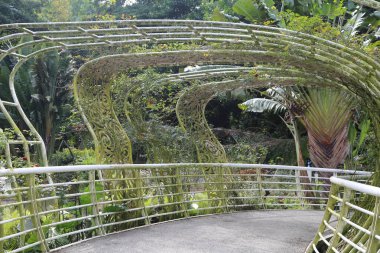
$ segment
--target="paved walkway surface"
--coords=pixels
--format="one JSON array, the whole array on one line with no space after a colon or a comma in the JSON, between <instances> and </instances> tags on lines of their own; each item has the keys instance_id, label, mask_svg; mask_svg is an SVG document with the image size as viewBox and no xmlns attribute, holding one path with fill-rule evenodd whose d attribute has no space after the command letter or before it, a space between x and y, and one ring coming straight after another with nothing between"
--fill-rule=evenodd
<instances>
[{"instance_id":1,"label":"paved walkway surface","mask_svg":"<svg viewBox=\"0 0 380 253\"><path fill-rule=\"evenodd\" d=\"M317 211L282 210L280 211L254 211L208 216L170 222L136 229L86 241L81 243L56 252L63 253L162 253L268 253L302 253L314 236L321 221L323 212Z\"/></svg>"}]
</instances>

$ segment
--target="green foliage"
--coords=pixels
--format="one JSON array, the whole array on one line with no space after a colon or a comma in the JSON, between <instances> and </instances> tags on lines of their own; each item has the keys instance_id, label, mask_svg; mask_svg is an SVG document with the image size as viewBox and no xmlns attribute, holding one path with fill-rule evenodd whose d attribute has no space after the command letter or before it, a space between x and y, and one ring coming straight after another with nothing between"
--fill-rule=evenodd
<instances>
[{"instance_id":1,"label":"green foliage","mask_svg":"<svg viewBox=\"0 0 380 253\"><path fill-rule=\"evenodd\" d=\"M341 33L338 27L333 27L330 23L324 21L322 16L315 16L309 17L300 15L291 11L287 11L280 14L280 15L287 29L298 31L332 40L337 39Z\"/></svg>"},{"instance_id":2,"label":"green foliage","mask_svg":"<svg viewBox=\"0 0 380 253\"><path fill-rule=\"evenodd\" d=\"M345 168L350 169L369 170L374 167L376 163L375 159L377 155L376 146L376 140L375 136L374 129L368 116L364 115L365 116L355 118L355 120L350 122L348 134L348 140L350 144L350 151L348 156L345 162Z\"/></svg>"},{"instance_id":3,"label":"green foliage","mask_svg":"<svg viewBox=\"0 0 380 253\"><path fill-rule=\"evenodd\" d=\"M71 7L70 0L49 0L51 1L46 1L45 3L38 12L37 15L39 19L43 21L54 22L59 22L70 21L72 18L72 12Z\"/></svg>"},{"instance_id":4,"label":"green foliage","mask_svg":"<svg viewBox=\"0 0 380 253\"><path fill-rule=\"evenodd\" d=\"M19 213L15 210L12 208L2 208L2 219L4 220L8 220L13 219L19 217ZM18 222L16 221L12 222L11 222L4 224L4 234L6 235L10 235L16 233L17 233ZM12 238L14 239L6 240L4 247L5 245L5 248L12 249L17 248L18 244L18 240L16 238Z\"/></svg>"},{"instance_id":5,"label":"green foliage","mask_svg":"<svg viewBox=\"0 0 380 253\"><path fill-rule=\"evenodd\" d=\"M154 80L165 77L164 73L160 73L152 69L149 69L142 72L130 73L127 75L122 75L115 80L112 86L113 100L113 106L115 111L119 117L123 117L124 112L128 118L134 110L133 108L140 108L143 115L139 115L146 120L159 120L167 124L174 125L177 123L175 112L176 102L181 91L190 85L188 83L178 82L158 82ZM130 102L129 103L124 94L128 94L130 98Z\"/></svg>"},{"instance_id":6,"label":"green foliage","mask_svg":"<svg viewBox=\"0 0 380 253\"><path fill-rule=\"evenodd\" d=\"M279 102L274 100L262 98L255 98L247 101L243 103L238 105L240 109L252 112L262 112L267 111L272 112L276 114L282 112L286 110L285 106Z\"/></svg>"},{"instance_id":7,"label":"green foliage","mask_svg":"<svg viewBox=\"0 0 380 253\"><path fill-rule=\"evenodd\" d=\"M49 156L53 152L55 145L55 138L59 128L58 125L62 122L66 115L70 113L68 104L72 103L72 96L69 85L71 81L74 70L72 65L71 56L66 52L60 52L54 51L41 55L33 60L31 60L21 66L15 78L15 88L21 105L25 113L41 135L46 144ZM0 86L4 88L4 92L1 98L7 101L12 101L8 86L8 81L11 67L15 63L6 61L0 65L1 69L0 76ZM20 120L17 113L14 117L16 121ZM27 38L24 42L31 40L31 38Z\"/></svg>"},{"instance_id":8,"label":"green foliage","mask_svg":"<svg viewBox=\"0 0 380 253\"><path fill-rule=\"evenodd\" d=\"M0 0L0 24L10 23L33 22L36 18L35 14L30 10L37 9L40 5L40 1L34 0Z\"/></svg>"},{"instance_id":9,"label":"green foliage","mask_svg":"<svg viewBox=\"0 0 380 253\"><path fill-rule=\"evenodd\" d=\"M5 149L7 142L14 140L19 140L19 139L17 135L13 129L9 128L1 129L0 127L0 167L6 167L8 166L7 159L5 151ZM30 164L27 160L24 153L21 151L19 147L12 145L10 145L10 162L12 163L12 167L15 168L20 168L33 166L38 167L39 165L38 163ZM22 132L24 136L29 137L30 135L30 131L24 130ZM31 153L32 157L33 156L37 154Z\"/></svg>"},{"instance_id":10,"label":"green foliage","mask_svg":"<svg viewBox=\"0 0 380 253\"><path fill-rule=\"evenodd\" d=\"M51 165L59 166L68 165L85 165L96 164L95 150L91 149L86 149L66 148L61 151L58 151L51 156L50 161L49 161Z\"/></svg>"},{"instance_id":11,"label":"green foliage","mask_svg":"<svg viewBox=\"0 0 380 253\"><path fill-rule=\"evenodd\" d=\"M191 199L188 208L189 215L194 216L204 213L204 211L198 209L206 208L210 206L209 204L210 204L208 200L208 195L205 193L196 193Z\"/></svg>"},{"instance_id":12,"label":"green foliage","mask_svg":"<svg viewBox=\"0 0 380 253\"><path fill-rule=\"evenodd\" d=\"M253 147L250 145L245 144L241 143L237 143L239 144L225 146L226 153L227 155L228 161L235 163L247 163L258 164L263 163L267 156L268 152L268 148L264 147Z\"/></svg>"},{"instance_id":13,"label":"green foliage","mask_svg":"<svg viewBox=\"0 0 380 253\"><path fill-rule=\"evenodd\" d=\"M84 205L86 204L90 204L92 203L92 199L89 186L86 186L82 191L83 193L87 193L85 194L80 196L80 203ZM95 188L98 193L96 193L96 196L97 200L101 200L103 197L103 193L101 193L104 189L103 185L100 183L96 183Z\"/></svg>"},{"instance_id":14,"label":"green foliage","mask_svg":"<svg viewBox=\"0 0 380 253\"><path fill-rule=\"evenodd\" d=\"M311 14L314 16L319 16L326 17L328 21L329 20L333 20L338 17L344 16L345 15L347 10L344 6L344 2L343 0L337 1L339 0L330 0L328 1L323 1L320 3L314 3L312 8L311 9Z\"/></svg>"},{"instance_id":15,"label":"green foliage","mask_svg":"<svg viewBox=\"0 0 380 253\"><path fill-rule=\"evenodd\" d=\"M168 82L155 82L160 78L165 77L160 72L151 69L144 71L131 72L114 80L111 90L113 95L113 107L119 119L126 129L133 142L134 158L135 162L140 160L151 162L175 162L194 161L194 148L191 144L188 134L184 133L178 126L175 110L176 106L176 102L181 91L189 85L188 83Z\"/></svg>"},{"instance_id":16,"label":"green foliage","mask_svg":"<svg viewBox=\"0 0 380 253\"><path fill-rule=\"evenodd\" d=\"M48 155L49 155L53 152L55 143L55 137L58 130L58 125L62 118L70 112L64 110L67 108L66 104L71 102L72 96L69 92L69 84L71 83L74 70L72 66L71 57L66 53L53 52L41 56L36 60L31 73L31 80L30 80L32 88L30 96L31 100L30 103L33 110L30 111L30 117L37 129L41 134L47 145Z\"/></svg>"},{"instance_id":17,"label":"green foliage","mask_svg":"<svg viewBox=\"0 0 380 253\"><path fill-rule=\"evenodd\" d=\"M153 0L140 0L130 6L126 6L125 11L126 14L135 17L139 19L153 19L151 18L162 19L168 18L171 19L183 19L187 18L196 19L200 19L202 16L201 12L200 7L201 0L163 0L159 1Z\"/></svg>"},{"instance_id":18,"label":"green foliage","mask_svg":"<svg viewBox=\"0 0 380 253\"><path fill-rule=\"evenodd\" d=\"M233 7L234 12L243 17L248 21L254 23L259 22L263 22L269 19L276 21L278 21L278 11L275 6L275 2L272 0L238 0Z\"/></svg>"},{"instance_id":19,"label":"green foliage","mask_svg":"<svg viewBox=\"0 0 380 253\"><path fill-rule=\"evenodd\" d=\"M239 0L233 7L233 9L237 14L242 16L246 19L251 22L261 21L265 19L266 18L266 14L263 9L260 8L259 4L255 3L255 1L251 0Z\"/></svg>"}]
</instances>

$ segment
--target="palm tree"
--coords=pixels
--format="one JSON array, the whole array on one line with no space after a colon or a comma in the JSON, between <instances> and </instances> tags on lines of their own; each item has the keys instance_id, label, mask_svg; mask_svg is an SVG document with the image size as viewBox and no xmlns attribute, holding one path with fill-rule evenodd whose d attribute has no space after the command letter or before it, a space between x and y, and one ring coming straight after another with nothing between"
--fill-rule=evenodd
<instances>
[{"instance_id":1,"label":"palm tree","mask_svg":"<svg viewBox=\"0 0 380 253\"><path fill-rule=\"evenodd\" d=\"M44 140L47 147L47 151L48 155L52 154L54 150L56 129L63 117L65 104L70 103L71 96L70 93L70 87L73 71L74 71L71 60L72 58L64 52L52 52L40 56L34 61L30 61L23 65L18 72L15 79L15 86L20 103L26 114L38 131ZM9 74L14 64L9 58L5 63L0 64L0 86L7 87L8 85ZM0 98L7 101L13 101L8 89L4 88ZM18 119L20 129L28 129L21 119ZM17 115L15 117L17 121ZM0 127L4 127L2 124ZM0 115L1 120L2 114Z\"/></svg>"},{"instance_id":2,"label":"palm tree","mask_svg":"<svg viewBox=\"0 0 380 253\"><path fill-rule=\"evenodd\" d=\"M349 152L348 131L348 124L351 118L352 100L349 96L339 90L328 88L306 89L300 90L296 93L293 88L282 88L276 87L266 91L272 99L256 98L247 101L239 106L248 111L257 112L270 111L276 113L283 111L287 111L287 121L284 117L280 116L283 121L292 133L294 138L296 149L298 166L304 166L304 162L300 142L300 138L296 118L298 118L306 128L308 135L308 148L311 160L316 167L335 168L344 161ZM303 188L307 189L306 184L310 183L306 171L301 171L301 175L300 182L305 183ZM320 174L325 178L332 176L331 173L325 173ZM306 192L306 196L310 196L310 192Z\"/></svg>"},{"instance_id":3,"label":"palm tree","mask_svg":"<svg viewBox=\"0 0 380 253\"><path fill-rule=\"evenodd\" d=\"M297 92L291 88L276 88L270 89L267 92L272 99L258 98L254 98L243 103L240 107L249 111L257 112L270 111L276 113L287 110L288 120L280 116L292 133L295 140L297 153L298 165L303 166L303 160L299 142L296 118L298 118L305 127L308 134L308 147L311 159L314 165L318 167L335 168L343 162L349 151L348 132L348 126L352 113L352 98L345 93L339 90L328 88L304 89Z\"/></svg>"},{"instance_id":4,"label":"palm tree","mask_svg":"<svg viewBox=\"0 0 380 253\"><path fill-rule=\"evenodd\" d=\"M353 105L352 98L340 90L327 88L305 89L301 94L300 98L307 106L305 110L299 115L302 122L307 129L308 137L308 147L311 159L316 167L335 168L344 161L349 152L348 131L348 124L351 118Z\"/></svg>"},{"instance_id":5,"label":"palm tree","mask_svg":"<svg viewBox=\"0 0 380 253\"><path fill-rule=\"evenodd\" d=\"M44 140L47 147L48 157L53 153L55 144L56 129L64 114L64 105L70 102L71 97L70 92L70 86L74 70L72 65L71 56L63 52L52 52L38 57L31 70L31 87L30 102L32 110L29 113L31 119Z\"/></svg>"},{"instance_id":6,"label":"palm tree","mask_svg":"<svg viewBox=\"0 0 380 253\"><path fill-rule=\"evenodd\" d=\"M297 161L298 166L304 166L304 162L301 148L299 132L296 119L296 116L292 110L294 107L294 102L297 97L296 93L290 88L274 87L266 90L265 94L267 94L269 98L254 98L247 101L241 104L239 104L239 108L247 111L260 113L265 111L272 112L278 114L286 111L285 117L278 115L286 125L292 134L294 139L296 149Z\"/></svg>"}]
</instances>

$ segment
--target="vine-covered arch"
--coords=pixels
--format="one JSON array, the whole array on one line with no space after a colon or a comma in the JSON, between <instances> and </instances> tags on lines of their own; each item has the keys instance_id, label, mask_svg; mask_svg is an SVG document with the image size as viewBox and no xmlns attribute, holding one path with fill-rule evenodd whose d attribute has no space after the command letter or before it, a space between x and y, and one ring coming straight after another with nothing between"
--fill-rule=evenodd
<instances>
[{"instance_id":1,"label":"vine-covered arch","mask_svg":"<svg viewBox=\"0 0 380 253\"><path fill-rule=\"evenodd\" d=\"M89 104L102 102L105 106L101 113L86 111L87 116L101 115L94 124L108 130L95 130L96 141L110 145L121 152L115 154L107 149L99 149L102 162L131 162L130 151L122 148L130 146L129 140L113 115L108 96L104 91L103 82L108 82L112 75L122 67L131 68L153 66L166 66L194 64L263 65L276 65L283 71L291 66L295 69L314 75L319 79L324 78L339 86L349 90L364 100L371 111L376 127L380 118L379 107L380 82L379 63L363 53L336 43L306 34L273 27L236 23L181 20L125 20L121 21L109 21L18 24L0 25L0 29L5 35L0 38L1 49L0 60L10 56L18 61L11 73L9 82L14 101L0 101L0 107L6 116L8 106L15 106L26 121L28 120L18 102L14 89L14 79L19 68L29 60L41 54L54 50L94 50L104 48L115 48L120 52L141 51L138 45L150 45L143 50L148 53L132 54L127 55L133 60L120 59L119 55L96 59L82 67L83 72L91 65L97 65L88 76L89 83L98 82L90 88L97 95L88 97L88 101L82 100L82 106L90 108ZM161 44L173 45L179 42L189 50L183 50L155 53L151 51L162 51ZM25 148L32 143L19 133ZM32 131L39 141L38 145L44 146L36 131ZM116 139L109 138L109 133L114 133ZM316 85L327 85L323 80ZM8 117L9 122L14 123L12 118ZM86 77L78 76L79 80ZM46 48L40 49L42 44ZM155 58L159 53L161 57ZM33 126L27 125L33 130Z\"/></svg>"},{"instance_id":2,"label":"vine-covered arch","mask_svg":"<svg viewBox=\"0 0 380 253\"><path fill-rule=\"evenodd\" d=\"M81 104L85 115L97 141L99 153L103 155L103 160L110 162L119 162L131 156L131 146L128 138L117 119L111 107L111 100L110 91L111 79L119 73L128 69L135 68L171 66L181 66L201 64L218 64L253 65L257 64L268 65L274 64L280 67L270 69L266 68L255 68L255 75L246 74L243 80L247 80L245 86L257 86L259 82L263 87L275 84L287 85L326 86L326 85L342 87L349 89L356 89L362 77L368 78L368 73L361 68L346 69L338 64L339 62L324 58L307 56L297 56L298 51L292 52L274 51L263 53L262 51L241 49L237 50L223 49L225 50L213 50L175 51L118 55L106 56L86 63L78 72L76 79L76 85L77 97ZM243 85L235 81L230 81L211 86L203 85L195 87L186 93L187 100L184 95L177 106L177 113L184 128L189 130L198 150L198 159L202 162L227 162L223 149L208 127L203 115L205 106L217 91L236 88Z\"/></svg>"}]
</instances>

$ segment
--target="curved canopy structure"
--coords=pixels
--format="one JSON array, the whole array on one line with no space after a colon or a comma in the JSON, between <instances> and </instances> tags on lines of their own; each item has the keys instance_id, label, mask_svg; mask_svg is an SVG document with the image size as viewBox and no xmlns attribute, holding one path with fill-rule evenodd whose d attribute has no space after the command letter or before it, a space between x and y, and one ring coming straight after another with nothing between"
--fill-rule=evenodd
<instances>
[{"instance_id":1,"label":"curved canopy structure","mask_svg":"<svg viewBox=\"0 0 380 253\"><path fill-rule=\"evenodd\" d=\"M268 87L274 84L337 87L349 92L370 109L378 140L380 135L380 62L360 51L310 35L273 27L235 23L182 20L123 20L118 21L12 24L0 25L0 62L11 59L14 65L9 75L9 91L12 96L12 101L0 100L0 109L19 137L15 140L7 140L6 147L8 166L12 167L10 156L10 145L22 145L28 165L32 165L29 147L38 145L45 167L47 162L44 142L25 114L17 97L15 84L20 68L30 60L52 51L76 51L87 52L90 58L79 70L75 77L75 95L89 129L95 141L99 163L118 163L118 165L104 165L34 168L0 171L0 175L13 181L12 194L4 196L12 203L0 203L0 208L16 207L19 215L0 221L0 251L20 252L38 246L42 252L48 252L50 248L58 248L60 238L81 240L150 223L202 214L217 213L248 208L260 208L302 205L328 207L318 233L307 252L313 252L321 239L332 252L342 245L349 253L354 248L362 252L374 252L379 249L379 230L380 194L378 188L335 178L327 205L320 182L311 183L314 202L307 202L297 175L300 170L307 171L311 168L261 165L224 164L226 156L222 147L209 129L204 116L205 107L211 98L219 92L242 87ZM216 68L204 69L196 73L181 73L171 74L155 83L188 80L198 82L182 92L177 104L177 114L180 124L191 136L198 152L199 164L169 164L133 165L130 139L119 122L112 107L111 82L119 74L131 69L154 67L184 67L190 65L217 65ZM57 173L66 172L82 173L84 180L67 182L62 177L58 183L36 185L36 172L44 176L51 172ZM19 129L13 117L13 112L18 112L31 131L28 137ZM20 228L19 232L3 236L4 224L17 222ZM342 235L344 222L355 228L353 242ZM81 221L82 228L67 227L67 231L57 235L54 229L63 224L76 224ZM189 206L192 201L200 204L207 203L206 207L194 212ZM25 176L29 179L26 185L18 186L14 176ZM371 206L366 209L358 204L359 196L365 196ZM333 215L340 220L335 228L328 224ZM350 217L349 207L364 218ZM324 233L328 230L333 231L332 239L328 242ZM365 0L366 4L379 8L378 4L371 0ZM60 217L61 213L73 210L70 217ZM333 170L334 173L353 174L357 172ZM67 186L75 188L75 193L64 192ZM32 228L25 227L29 218L33 224ZM36 239L32 242L25 241L26 235ZM247 168L254 173L243 176ZM24 201L23 194L28 191L28 199ZM320 168L313 171L324 172L329 170ZM278 170L284 170L284 174L276 174ZM70 200L72 206L67 206L66 200ZM342 207L338 214L335 207ZM380 160L376 170L380 172ZM292 182L282 179L297 180Z\"/></svg>"},{"instance_id":2,"label":"curved canopy structure","mask_svg":"<svg viewBox=\"0 0 380 253\"><path fill-rule=\"evenodd\" d=\"M267 86L279 81L282 85L331 86L339 87L349 91L365 102L371 110L375 122L379 122L380 94L380 64L363 53L336 43L306 34L273 27L235 23L214 22L182 20L125 20L121 21L107 21L55 23L12 24L0 26L3 35L0 39L1 47L0 61L10 56L17 61L10 75L9 85L14 101L0 101L0 107L3 112L20 137L18 143L23 143L28 155L28 144L39 144L44 155L43 142L23 112L15 92L14 82L19 68L29 60L41 54L55 50L85 50L91 52L100 51L106 49L108 54L113 54L96 59L98 53L91 53L95 59L82 66L76 77L76 94L97 144L98 153L102 162L131 162L131 151L129 139L116 119L110 104L109 84L114 76L128 69L156 66L179 66L211 64L238 65L250 68L261 66L255 69L255 74L243 74L240 81L244 87ZM196 125L203 124L202 108L217 91L240 86L236 84L217 85L206 92L208 85L193 89L195 95L200 88L204 94L202 100L191 102L193 109L197 108L197 119L183 110L189 102L191 91L182 97L178 106L178 114L182 123L185 128L201 137L197 146L199 152L210 158L199 158L200 161L225 161L224 155L213 135L204 125L202 134ZM35 137L29 141L18 129L7 110L9 106L16 107ZM206 79L219 71L215 69L207 72L207 75L191 77ZM178 44L184 49L178 50ZM273 69L264 70L269 67Z\"/></svg>"}]
</instances>

